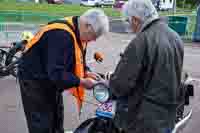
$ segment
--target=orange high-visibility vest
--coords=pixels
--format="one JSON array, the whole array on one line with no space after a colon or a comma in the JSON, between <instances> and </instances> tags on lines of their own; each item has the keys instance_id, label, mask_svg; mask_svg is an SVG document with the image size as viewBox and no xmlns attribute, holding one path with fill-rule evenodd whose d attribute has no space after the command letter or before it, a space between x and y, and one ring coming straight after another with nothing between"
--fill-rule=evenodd
<instances>
[{"instance_id":1,"label":"orange high-visibility vest","mask_svg":"<svg viewBox=\"0 0 200 133\"><path fill-rule=\"evenodd\" d=\"M75 57L74 73L77 77L82 78L83 78L85 74L84 67L84 55L83 51L81 51L80 45L82 45L84 50L86 49L86 45L84 43L78 44L78 40L75 34L71 28L74 28L75 30L75 27L72 20L72 17L66 17L65 20L73 27L68 26L67 24L61 23L56 23L56 20L55 23L49 24L42 27L41 28L39 32L29 41L25 47L24 53L25 52L26 52L34 45L38 42L44 33L50 30L56 29L60 29L64 30L68 32L72 35L74 41ZM81 86L78 87L69 89L70 93L75 96L76 100L77 100L78 108L79 112L80 112L82 105L83 100L84 102L84 93L85 95L84 88ZM65 44L68 45L70 44Z\"/></svg>"}]
</instances>

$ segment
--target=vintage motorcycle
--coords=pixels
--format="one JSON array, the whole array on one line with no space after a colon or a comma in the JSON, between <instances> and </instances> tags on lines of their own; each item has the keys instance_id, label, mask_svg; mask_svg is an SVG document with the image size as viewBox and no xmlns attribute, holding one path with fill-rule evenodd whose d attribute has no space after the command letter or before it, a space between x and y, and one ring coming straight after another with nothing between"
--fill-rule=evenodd
<instances>
[{"instance_id":1,"label":"vintage motorcycle","mask_svg":"<svg viewBox=\"0 0 200 133\"><path fill-rule=\"evenodd\" d=\"M32 37L33 39L33 34L31 32L25 31L26 32L22 32L21 39L22 40L13 42L9 45L4 46L0 46L0 77L3 77L11 75L15 77L17 76L17 66L21 56L22 51L24 50L25 46Z\"/></svg>"},{"instance_id":2,"label":"vintage motorcycle","mask_svg":"<svg viewBox=\"0 0 200 133\"><path fill-rule=\"evenodd\" d=\"M126 133L123 129L124 125L127 123L122 120L128 118L128 100L126 99L115 99L112 95L109 88L110 87L103 82L98 82L93 88L93 95L96 100L100 103L97 108L95 113L96 117L88 119L82 123L75 129L74 133ZM191 83L191 78L187 75L189 74L185 74L184 81L183 79L182 86L184 91L183 95L184 99L183 103L181 103L179 108L177 109L176 124L172 132L173 133L178 133L185 128L191 118L192 114L192 108L184 117L184 107L189 104L189 97L194 95L193 92L194 87ZM110 77L110 73L109 73L105 75L101 74L99 75L105 79L107 79ZM122 115L121 118L120 122L117 122L117 117L121 117L118 115Z\"/></svg>"}]
</instances>

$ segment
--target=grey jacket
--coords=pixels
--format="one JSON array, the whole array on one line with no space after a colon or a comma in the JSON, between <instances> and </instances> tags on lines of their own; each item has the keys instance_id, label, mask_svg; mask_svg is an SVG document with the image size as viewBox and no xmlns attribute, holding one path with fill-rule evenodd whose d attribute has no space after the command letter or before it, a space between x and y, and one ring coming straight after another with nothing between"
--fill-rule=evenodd
<instances>
[{"instance_id":1,"label":"grey jacket","mask_svg":"<svg viewBox=\"0 0 200 133\"><path fill-rule=\"evenodd\" d=\"M118 64L114 73L111 77L110 84L111 89L114 95L118 97L128 97L128 132L141 133L165 133L173 128L175 119L176 112L176 108L179 102L180 91L179 87L181 82L181 75L183 62L184 52L184 48L183 43L178 34L172 30L163 22L159 18L149 23L144 26L141 31L137 34L136 38L132 40L125 50Z\"/></svg>"}]
</instances>

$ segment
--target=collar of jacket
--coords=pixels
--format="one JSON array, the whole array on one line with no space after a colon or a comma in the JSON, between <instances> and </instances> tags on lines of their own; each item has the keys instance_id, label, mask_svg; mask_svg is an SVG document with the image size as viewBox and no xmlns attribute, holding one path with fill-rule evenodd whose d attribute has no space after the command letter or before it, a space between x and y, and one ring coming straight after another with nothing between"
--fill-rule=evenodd
<instances>
[{"instance_id":1,"label":"collar of jacket","mask_svg":"<svg viewBox=\"0 0 200 133\"><path fill-rule=\"evenodd\" d=\"M79 44L81 44L80 36L79 23L79 16L74 16L72 19L75 29L75 34L77 38Z\"/></svg>"},{"instance_id":2,"label":"collar of jacket","mask_svg":"<svg viewBox=\"0 0 200 133\"><path fill-rule=\"evenodd\" d=\"M147 29L153 24L158 21L161 20L159 17L154 17L152 18L147 20L142 26L139 32L138 33L142 32Z\"/></svg>"},{"instance_id":3,"label":"collar of jacket","mask_svg":"<svg viewBox=\"0 0 200 133\"><path fill-rule=\"evenodd\" d=\"M74 16L73 18L72 16L72 20L75 28L75 34L77 38L77 40L79 44L84 44L81 42L80 35L80 28L79 30L80 24L80 20L79 22L80 18L79 16ZM87 47L87 42L84 51L83 49L83 53L84 59L83 57L84 61L84 65L86 63L86 59L85 61L86 57Z\"/></svg>"}]
</instances>

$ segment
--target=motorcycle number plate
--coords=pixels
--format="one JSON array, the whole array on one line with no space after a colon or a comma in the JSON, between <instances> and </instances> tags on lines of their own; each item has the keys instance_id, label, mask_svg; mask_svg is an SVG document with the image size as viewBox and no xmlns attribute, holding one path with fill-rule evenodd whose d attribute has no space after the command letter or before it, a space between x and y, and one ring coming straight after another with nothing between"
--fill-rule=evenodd
<instances>
[{"instance_id":1,"label":"motorcycle number plate","mask_svg":"<svg viewBox=\"0 0 200 133\"><path fill-rule=\"evenodd\" d=\"M105 117L112 118L115 116L116 108L116 101L110 101L99 105L96 111L96 115L99 116Z\"/></svg>"}]
</instances>

